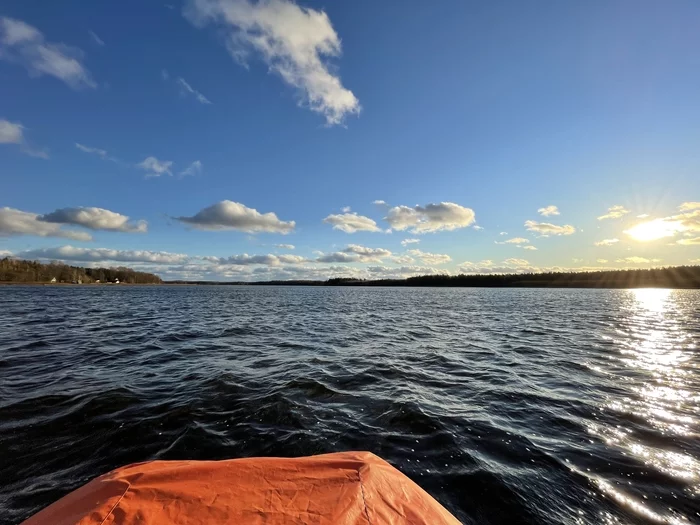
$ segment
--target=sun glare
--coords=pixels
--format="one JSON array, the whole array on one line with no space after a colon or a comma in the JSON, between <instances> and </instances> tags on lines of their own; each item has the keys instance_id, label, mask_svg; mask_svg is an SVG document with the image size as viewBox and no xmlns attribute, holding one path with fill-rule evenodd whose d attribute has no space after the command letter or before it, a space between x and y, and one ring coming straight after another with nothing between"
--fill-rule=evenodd
<instances>
[{"instance_id":1,"label":"sun glare","mask_svg":"<svg viewBox=\"0 0 700 525\"><path fill-rule=\"evenodd\" d=\"M681 231L686 230L681 221L670 221L663 219L653 219L655 220L640 223L624 232L636 240L643 242L652 241L666 237L670 237Z\"/></svg>"}]
</instances>

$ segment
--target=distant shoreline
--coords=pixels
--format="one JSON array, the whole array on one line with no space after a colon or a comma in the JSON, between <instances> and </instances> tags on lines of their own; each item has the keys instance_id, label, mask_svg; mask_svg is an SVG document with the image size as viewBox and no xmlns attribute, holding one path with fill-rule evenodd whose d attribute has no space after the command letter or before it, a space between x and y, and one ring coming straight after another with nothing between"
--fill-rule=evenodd
<instances>
[{"instance_id":1,"label":"distant shoreline","mask_svg":"<svg viewBox=\"0 0 700 525\"><path fill-rule=\"evenodd\" d=\"M430 285L408 284L399 285L383 284L372 284L368 283L351 285L330 285L323 282L317 283L290 283L283 281L279 282L238 282L234 283L224 282L198 283L173 283L165 282L157 286L192 286L196 287L217 286L282 286L305 287L324 287L333 288L346 287L369 288L466 288L493 289L621 289L668 289L689 290L700 289L700 286L676 286L654 285L618 285L603 285L599 286L581 285L559 285L553 284L547 285L543 284L523 285L492 286L484 285Z\"/></svg>"},{"instance_id":2,"label":"distant shoreline","mask_svg":"<svg viewBox=\"0 0 700 525\"><path fill-rule=\"evenodd\" d=\"M573 288L620 289L656 288L679 289L700 289L700 266L681 266L662 268L594 271L588 272L556 272L500 274L462 274L458 275L440 274L410 277L403 279L386 279L366 280L350 278L333 278L326 280L282 280L247 282L239 281L172 280L164 281L156 275L137 271L127 268L91 268L71 267L55 263L47 265L36 262L6 259L0 261L0 285L67 286L132 286L136 285L207 286L219 285L232 286L255 286L376 287L525 288ZM47 279L37 281L37 277ZM59 282L50 282L50 278Z\"/></svg>"},{"instance_id":3,"label":"distant shoreline","mask_svg":"<svg viewBox=\"0 0 700 525\"><path fill-rule=\"evenodd\" d=\"M343 287L384 288L455 288L504 289L617 289L621 290L628 289L668 289L689 290L700 289L697 285L688 286L646 285L600 285L558 284L554 283L546 284L518 284L498 286L480 285L400 284L390 284L372 281L354 284L329 284L323 281L302 283L281 281L269 282L265 281L251 282L177 282L149 283L85 283L81 284L65 283L25 282L0 282L0 286L62 287L86 287L90 288L101 287L111 288L116 287L138 287L142 286L153 287L190 287L223 286L282 286L305 287L328 287L332 288Z\"/></svg>"},{"instance_id":4,"label":"distant shoreline","mask_svg":"<svg viewBox=\"0 0 700 525\"><path fill-rule=\"evenodd\" d=\"M14 286L18 285L31 286L56 286L63 287L67 286L82 287L95 287L104 286L108 287L131 286L158 286L163 283L66 283L68 282L61 283L41 282L33 281L29 282L13 281L0 281L0 286Z\"/></svg>"},{"instance_id":5,"label":"distant shoreline","mask_svg":"<svg viewBox=\"0 0 700 525\"><path fill-rule=\"evenodd\" d=\"M298 280L294 281L236 282L208 281L186 281L182 280L164 281L164 284L179 285L244 285L263 286L267 285L373 287L441 287L460 288L467 287L490 288L585 288L608 289L664 288L673 289L700 289L700 266L679 266L675 267L638 270L624 270L581 272L552 272L546 273L450 275L444 274L419 276L400 279L363 280L348 278L336 278L325 281Z\"/></svg>"}]
</instances>

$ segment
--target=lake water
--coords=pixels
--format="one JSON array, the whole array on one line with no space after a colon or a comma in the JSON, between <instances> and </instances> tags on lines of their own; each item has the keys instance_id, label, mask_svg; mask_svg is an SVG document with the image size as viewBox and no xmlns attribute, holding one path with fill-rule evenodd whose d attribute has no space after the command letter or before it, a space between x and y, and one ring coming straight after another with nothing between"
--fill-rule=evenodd
<instances>
[{"instance_id":1,"label":"lake water","mask_svg":"<svg viewBox=\"0 0 700 525\"><path fill-rule=\"evenodd\" d=\"M345 450L369 450L383 457L420 484L464 523L700 523L700 291L270 287L234 286L189 287L36 287L0 286L0 522L16 523L94 477L122 464L153 459L217 459L250 456L295 456Z\"/></svg>"}]
</instances>

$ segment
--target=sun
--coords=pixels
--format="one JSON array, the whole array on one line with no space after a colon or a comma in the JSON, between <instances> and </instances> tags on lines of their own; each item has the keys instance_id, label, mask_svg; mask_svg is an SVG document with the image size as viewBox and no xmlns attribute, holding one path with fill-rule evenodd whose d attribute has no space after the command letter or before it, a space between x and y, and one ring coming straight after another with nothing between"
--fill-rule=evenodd
<instances>
[{"instance_id":1,"label":"sun","mask_svg":"<svg viewBox=\"0 0 700 525\"><path fill-rule=\"evenodd\" d=\"M671 221L663 219L655 219L638 224L624 232L633 238L638 241L645 242L673 236L677 233L686 230L681 221Z\"/></svg>"}]
</instances>

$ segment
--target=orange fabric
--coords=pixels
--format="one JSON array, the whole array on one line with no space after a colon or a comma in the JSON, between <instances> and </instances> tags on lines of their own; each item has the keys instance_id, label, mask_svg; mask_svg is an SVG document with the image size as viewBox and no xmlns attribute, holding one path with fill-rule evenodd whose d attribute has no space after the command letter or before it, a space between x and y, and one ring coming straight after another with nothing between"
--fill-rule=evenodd
<instances>
[{"instance_id":1,"label":"orange fabric","mask_svg":"<svg viewBox=\"0 0 700 525\"><path fill-rule=\"evenodd\" d=\"M245 525L278 525L301 524L336 525L423 525L460 524L453 516L422 489L382 459L368 452L347 452L300 458L252 458L218 461L155 461L122 467L95 479L25 521L23 525L173 525L177 524L200 525L228 524Z\"/></svg>"}]
</instances>

